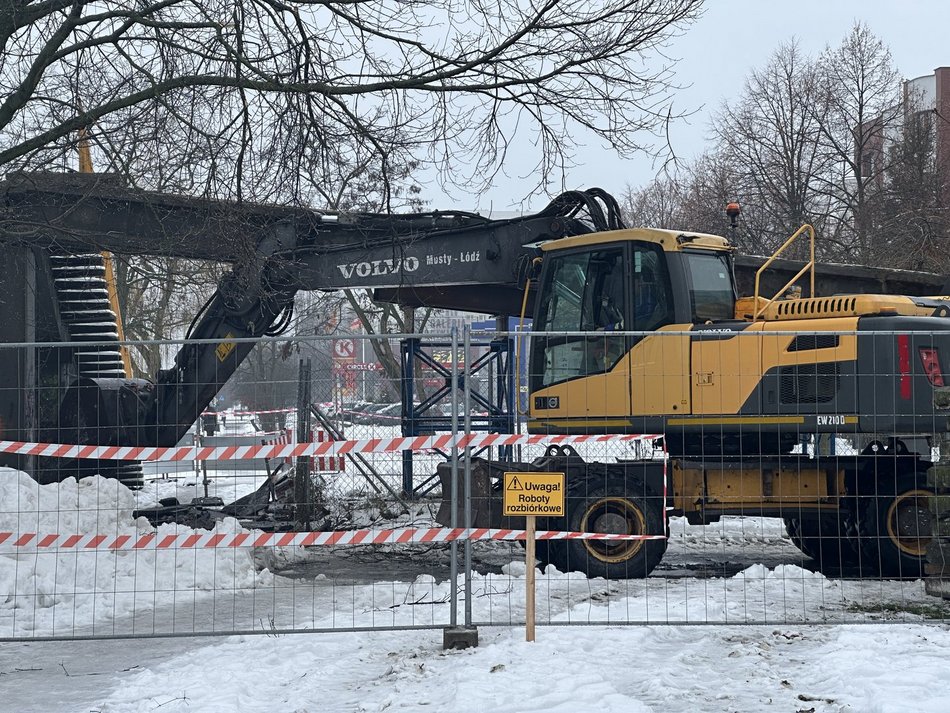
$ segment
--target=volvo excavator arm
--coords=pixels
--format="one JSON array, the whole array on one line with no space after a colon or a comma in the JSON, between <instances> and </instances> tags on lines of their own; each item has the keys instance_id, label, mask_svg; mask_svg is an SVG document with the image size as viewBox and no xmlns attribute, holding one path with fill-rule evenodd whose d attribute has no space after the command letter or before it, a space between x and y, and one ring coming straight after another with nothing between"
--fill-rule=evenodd
<instances>
[{"instance_id":1,"label":"volvo excavator arm","mask_svg":"<svg viewBox=\"0 0 950 713\"><path fill-rule=\"evenodd\" d=\"M254 346L245 339L278 334L288 325L296 291L375 287L393 301L503 314L516 314L521 305L521 288L539 244L552 239L621 227L619 208L612 197L600 190L565 193L536 215L496 221L473 213L450 211L404 214L339 213L243 203L212 201L128 189L113 177L98 174L15 174L0 185L2 240L10 244L78 252L106 250L121 254L147 254L229 262L231 267L195 320L171 367L156 374L154 380L103 378L77 380L68 387L54 432L46 433L59 442L97 443L108 445L172 445L177 443Z\"/></svg>"}]
</instances>

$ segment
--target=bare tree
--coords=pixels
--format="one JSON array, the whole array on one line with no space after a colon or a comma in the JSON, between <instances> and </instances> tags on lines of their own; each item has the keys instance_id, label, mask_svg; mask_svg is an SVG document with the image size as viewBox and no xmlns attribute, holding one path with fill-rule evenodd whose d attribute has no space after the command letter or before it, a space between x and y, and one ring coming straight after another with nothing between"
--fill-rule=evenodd
<instances>
[{"instance_id":1,"label":"bare tree","mask_svg":"<svg viewBox=\"0 0 950 713\"><path fill-rule=\"evenodd\" d=\"M935 122L942 119L934 111L920 109L919 98L908 97L902 114L898 139L889 145L885 191L882 200L882 217L880 230L874 239L875 249L879 254L888 256L888 264L894 267L943 273L950 271L950 259L947 255L946 241L950 226L950 212L945 202L945 187L949 184L946 169L938 159Z\"/></svg>"},{"instance_id":2,"label":"bare tree","mask_svg":"<svg viewBox=\"0 0 950 713\"><path fill-rule=\"evenodd\" d=\"M131 351L133 367L140 376L154 377L162 366L163 358L168 356L154 340L183 339L191 322L202 304L213 291L222 271L222 266L173 257L114 256L117 293L122 314L125 337L130 340L140 340Z\"/></svg>"},{"instance_id":3,"label":"bare tree","mask_svg":"<svg viewBox=\"0 0 950 713\"><path fill-rule=\"evenodd\" d=\"M679 175L674 172L659 177L646 187L635 189L628 186L621 198L621 206L626 224L669 229L683 229L687 227L683 222L682 210L685 199L685 188Z\"/></svg>"},{"instance_id":4,"label":"bare tree","mask_svg":"<svg viewBox=\"0 0 950 713\"><path fill-rule=\"evenodd\" d=\"M729 230L725 209L728 203L737 199L737 187L742 184L739 172L727 154L721 151L711 151L680 167L679 171L661 177L643 189L627 188L621 203L627 224L723 235ZM756 246L751 227L755 224L753 220L744 220L737 234L733 236L741 249L748 251Z\"/></svg>"},{"instance_id":5,"label":"bare tree","mask_svg":"<svg viewBox=\"0 0 950 713\"><path fill-rule=\"evenodd\" d=\"M713 130L729 161L736 170L739 183L736 187L737 197L754 206L757 223L754 230L755 244L748 246L755 251L769 252L804 223L814 223L820 232L835 205L819 187L826 185L832 166L831 156L819 140L827 112L827 93L823 89L815 63L804 55L797 42L792 41L779 47L764 68L752 71L746 81L742 95L733 105L725 105L714 119Z\"/></svg>"},{"instance_id":6,"label":"bare tree","mask_svg":"<svg viewBox=\"0 0 950 713\"><path fill-rule=\"evenodd\" d=\"M728 223L725 212L727 204L738 199L737 190L741 182L738 170L728 155L721 151L708 151L688 166L686 172L686 189L684 193L682 211L684 223L689 229L699 232L722 235L728 230ZM741 248L751 245L755 242L741 229L735 238ZM747 230L749 221L743 221L742 226Z\"/></svg>"},{"instance_id":7,"label":"bare tree","mask_svg":"<svg viewBox=\"0 0 950 713\"><path fill-rule=\"evenodd\" d=\"M634 222L723 234L723 205L732 199L743 203L743 217L735 238L741 251L767 254L804 222L813 223L818 231L820 256L825 259L947 272L950 268L945 247L950 221L946 198L950 177L939 153L937 123L946 120L921 97L902 92L888 47L863 24L858 22L836 48L827 48L816 61L804 55L795 40L779 47L764 68L751 72L738 99L722 108L712 122L717 148L644 189L627 191L625 202L628 218Z\"/></svg>"},{"instance_id":8,"label":"bare tree","mask_svg":"<svg viewBox=\"0 0 950 713\"><path fill-rule=\"evenodd\" d=\"M895 135L901 117L900 82L888 48L865 24L858 22L837 48L827 48L819 59L819 77L827 96L827 110L817 123L822 139L840 170L832 171L825 177L824 192L839 208L831 213L823 239L836 242L840 259L870 265L887 263L891 256L878 250L884 178L889 169L885 162L889 154L885 149L887 137Z\"/></svg>"},{"instance_id":9,"label":"bare tree","mask_svg":"<svg viewBox=\"0 0 950 713\"><path fill-rule=\"evenodd\" d=\"M444 179L486 185L505 162L513 143L534 147L533 163L540 187L573 160L574 137L586 130L627 156L648 149L670 115L671 69L659 51L667 40L698 14L701 0L543 0L539 3L468 3L463 8L450 0L393 0L375 3L250 0L241 4L219 0L51 0L33 3L16 0L0 8L0 165L62 165L79 128L89 128L100 145L138 121L150 126L158 110L189 130L193 146L203 145L209 160L196 169L191 181L199 188L206 174L230 178L217 184L239 198L285 187L260 183L265 152L276 126L304 127L304 132L280 134L290 149L296 140L329 147L343 138L381 156L405 148L438 164ZM294 161L293 153L277 150L283 161Z\"/></svg>"},{"instance_id":10,"label":"bare tree","mask_svg":"<svg viewBox=\"0 0 950 713\"><path fill-rule=\"evenodd\" d=\"M258 425L266 431L276 431L284 419L277 411L284 408L295 406L299 375L298 370L300 356L310 356L310 352L302 354L300 349L295 349L293 342L266 341L256 345L229 381L221 396L225 399L233 399L251 410L260 411Z\"/></svg>"},{"instance_id":11,"label":"bare tree","mask_svg":"<svg viewBox=\"0 0 950 713\"><path fill-rule=\"evenodd\" d=\"M538 5L468 3L464 8L448 0L388 0L372 3L251 0L237 4L220 0L139 0L16 2L0 9L0 165L8 169L67 168L72 164L78 130L84 129L92 141L98 169L121 173L133 186L200 196L361 209L369 202L379 211L418 205L418 188L407 177L424 161L441 168L443 180L486 185L506 161L512 143L535 148L528 160L540 188L571 163L576 137L588 131L627 155L652 148L651 133L659 135L672 114L670 64L662 54L664 43L697 15L701 0L610 0L595 6L585 0L544 0ZM122 261L120 273L130 337L178 337L215 281L210 267L167 257ZM161 355L144 350L139 367L152 374Z\"/></svg>"}]
</instances>

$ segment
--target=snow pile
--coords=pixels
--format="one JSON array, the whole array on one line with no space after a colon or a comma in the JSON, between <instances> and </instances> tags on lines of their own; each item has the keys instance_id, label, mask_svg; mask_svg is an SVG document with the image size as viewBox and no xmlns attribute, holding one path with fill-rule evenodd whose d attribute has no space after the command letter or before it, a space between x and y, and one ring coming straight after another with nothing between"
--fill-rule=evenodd
<instances>
[{"instance_id":1,"label":"snow pile","mask_svg":"<svg viewBox=\"0 0 950 713\"><path fill-rule=\"evenodd\" d=\"M796 565L780 565L771 569L761 564L755 564L736 574L733 578L750 582L765 582L765 580L799 581L810 580L822 582L826 582L827 578L822 573L805 569Z\"/></svg>"},{"instance_id":2,"label":"snow pile","mask_svg":"<svg viewBox=\"0 0 950 713\"><path fill-rule=\"evenodd\" d=\"M0 636L21 636L265 630L269 636L122 642L21 642L0 650L0 672L16 678L3 703L17 711L99 710L111 713L210 711L421 711L551 713L596 709L605 713L680 710L686 700L695 711L813 710L817 713L944 711L950 691L943 666L950 651L950 632L944 627L896 623L814 628L804 621L869 622L886 618L918 619L936 606L919 582L834 580L792 564L752 564L730 577L671 576L612 582L548 568L537 579L537 643L524 643L525 567L521 548L512 544L509 563L494 572L472 574L471 608L482 646L465 652L441 651L441 632L408 630L282 636L281 630L447 625L452 591L459 592L459 622L463 621L464 583L426 572L400 582L385 567L375 581L355 581L339 548L313 548L324 571L308 580L292 580L254 571L253 550L29 552L0 549ZM93 478L42 487L15 470L0 470L0 531L51 533L96 532L109 536L150 532L148 522L131 518L136 497L116 481ZM444 572L448 549L427 551L425 564ZM723 525L724 538L752 530L746 521ZM702 627L651 626L669 622L719 623ZM766 539L779 532L776 524L755 531ZM190 531L176 526L162 526L159 535ZM218 525L221 533L239 529L231 519ZM771 622L769 627L732 626L741 622ZM715 534L697 530L694 546ZM647 626L603 626L621 622L650 622ZM899 614L887 614L889 601L899 604ZM425 516L415 508L403 518Z\"/></svg>"},{"instance_id":3,"label":"snow pile","mask_svg":"<svg viewBox=\"0 0 950 713\"><path fill-rule=\"evenodd\" d=\"M257 573L251 548L220 550L175 549L131 551L6 549L0 550L0 637L100 633L119 617L140 615L159 606L213 596L216 590L241 591L272 584L274 578L268 571ZM76 481L73 477L59 484L40 485L22 472L3 467L0 471L0 530L16 533L130 535L136 537L154 530L145 518L133 519L134 494L116 480L96 476ZM229 518L218 523L214 532L231 533L243 531L238 522ZM192 533L191 529L169 523L158 528L157 535Z\"/></svg>"},{"instance_id":4,"label":"snow pile","mask_svg":"<svg viewBox=\"0 0 950 713\"><path fill-rule=\"evenodd\" d=\"M792 565L764 566L755 564L734 576L699 579L690 577L613 580L590 578L579 572L562 573L550 566L542 573L536 570L537 621L542 624L681 623L771 623L778 624L820 622L853 623L886 619L921 620L915 611L931 604L920 581L838 580ZM272 623L278 629L411 626L448 624L453 583L423 573L410 581L381 581L359 587L318 577L311 594L301 583L294 588L275 586ZM517 561L502 567L502 573L472 573L472 618L477 624L518 625L524 621L525 566ZM459 593L459 612L464 607L464 586L461 573L454 587Z\"/></svg>"}]
</instances>

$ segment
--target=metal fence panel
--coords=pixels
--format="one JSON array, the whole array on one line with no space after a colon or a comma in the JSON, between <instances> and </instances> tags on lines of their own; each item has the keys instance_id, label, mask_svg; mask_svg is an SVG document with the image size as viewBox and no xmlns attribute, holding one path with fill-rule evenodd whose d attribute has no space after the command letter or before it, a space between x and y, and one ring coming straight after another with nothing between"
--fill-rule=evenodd
<instances>
[{"instance_id":1,"label":"metal fence panel","mask_svg":"<svg viewBox=\"0 0 950 713\"><path fill-rule=\"evenodd\" d=\"M188 415L187 432L177 446L215 449L216 459L116 460L116 451L84 465L71 458L51 459L49 448L22 444L69 444L90 434L54 422L65 413L108 436L104 401L89 408L88 390L63 388L76 374L76 345L19 345L0 348L7 369L0 388L6 409L0 485L0 639L147 636L521 624L524 620L525 551L519 542L490 539L449 540L436 518L442 493L435 469L458 453L454 526L481 528L479 509L499 494L480 500L479 477L493 484L506 468L527 468L538 458L565 465L569 482L567 521L539 522L539 529L669 535L663 541L539 541L538 615L540 624L649 623L836 623L947 620L947 604L938 595L944 582L946 451L940 444L947 422L939 403L946 357L941 334L715 332L680 334L595 333L547 335L513 360L514 388L498 388L499 374L471 374L493 337L465 331L404 337L443 344L424 353L438 366L414 373L420 405L444 387L445 399L428 407L432 421L414 421L412 439L445 436L478 435L495 411L516 406L515 429L553 437L480 451L451 439L414 450L408 474L404 430L403 385L379 366L372 343L360 336L261 341L261 358L229 382L208 411ZM309 359L313 435L306 470L314 495L309 531L329 533L330 544L301 544L294 498L295 457L260 450L265 445L293 450L300 444L299 369ZM349 454L318 450L320 440L351 443ZM400 335L388 337L386 353L400 354ZM567 449L558 434L586 435ZM663 434L654 442L630 439L636 433ZM520 527L511 519L492 526Z\"/></svg>"}]
</instances>

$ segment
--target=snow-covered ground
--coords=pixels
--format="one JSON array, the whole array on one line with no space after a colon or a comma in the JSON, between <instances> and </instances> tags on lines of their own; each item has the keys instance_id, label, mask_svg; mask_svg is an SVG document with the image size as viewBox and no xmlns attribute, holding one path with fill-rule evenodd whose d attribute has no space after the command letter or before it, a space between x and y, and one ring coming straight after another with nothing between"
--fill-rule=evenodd
<instances>
[{"instance_id":1,"label":"snow-covered ground","mask_svg":"<svg viewBox=\"0 0 950 713\"><path fill-rule=\"evenodd\" d=\"M442 628L450 622L451 591L459 592L458 621L465 615L463 580L449 581L447 547L397 547L306 550L32 551L0 545L0 618L1 711L242 711L377 711L517 712L757 711L950 711L950 681L945 673L950 647L950 606L925 594L921 582L832 579L810 570L785 535L781 520L725 517L722 522L700 528L674 518L669 552L655 575L645 580L609 581L549 570L538 576L538 641L524 642L525 564L520 546L503 543L476 543L470 605L481 646L465 651L442 651ZM0 532L140 534L153 528L131 510L169 495L202 494L192 472L157 480L135 495L116 482L98 478L41 487L17 471L0 470ZM259 482L251 472L210 473L212 494L237 495ZM431 508L422 502L388 516L387 524L431 524ZM42 637L122 636L131 634L186 637L43 642ZM362 509L355 517L364 525L382 518L381 509ZM220 533L240 530L236 520L219 522ZM187 532L182 526L164 525L160 533ZM195 632L223 635L219 638L189 636Z\"/></svg>"},{"instance_id":2,"label":"snow-covered ground","mask_svg":"<svg viewBox=\"0 0 950 713\"><path fill-rule=\"evenodd\" d=\"M480 627L480 647L463 651L443 651L439 630L383 631L175 639L5 644L0 650L0 674L5 685L3 710L120 713L216 711L322 713L356 711L444 711L452 713L545 713L671 711L796 711L872 713L946 712L950 689L945 670L950 650L950 633L944 625L890 624L815 626L789 624L766 626L539 626L535 643L526 643L520 626ZM364 609L377 606L376 587L355 587L353 604ZM518 576L504 596L513 607L524 606ZM607 603L591 601L588 610L603 619Z\"/></svg>"},{"instance_id":3,"label":"snow-covered ground","mask_svg":"<svg viewBox=\"0 0 950 713\"><path fill-rule=\"evenodd\" d=\"M948 691L945 669L950 643L948 631L927 626L804 628L719 627L707 629L645 627L541 629L536 642L526 643L519 629L482 629L480 647L463 651L441 651L437 634L415 632L329 635L274 638L235 638L172 654L152 668L123 673L92 707L68 707L63 710L94 710L106 713L157 711L289 711L314 713L353 711L437 711L449 713L575 713L579 711L622 713L685 711L797 711L873 713L946 712ZM48 670L45 681L62 675Z\"/></svg>"}]
</instances>

